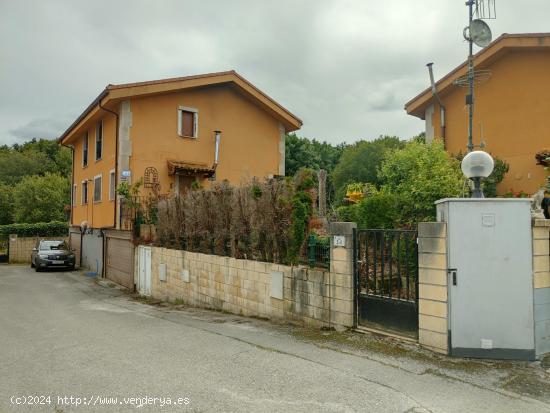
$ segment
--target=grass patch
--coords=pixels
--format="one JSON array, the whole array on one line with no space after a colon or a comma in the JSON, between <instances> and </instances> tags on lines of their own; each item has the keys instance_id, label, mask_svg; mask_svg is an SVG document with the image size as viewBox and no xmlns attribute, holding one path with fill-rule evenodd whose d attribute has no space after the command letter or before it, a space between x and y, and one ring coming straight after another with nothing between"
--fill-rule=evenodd
<instances>
[{"instance_id":1,"label":"grass patch","mask_svg":"<svg viewBox=\"0 0 550 413\"><path fill-rule=\"evenodd\" d=\"M473 373L492 370L505 370L524 365L516 362L484 360L460 359L434 353L420 348L413 344L408 344L389 337L383 337L370 334L361 334L351 331L338 332L334 331L325 331L318 329L295 328L290 330L291 334L300 340L310 342L322 347L338 350L356 351L370 353L397 358L407 359L431 365L436 368Z\"/></svg>"},{"instance_id":2,"label":"grass patch","mask_svg":"<svg viewBox=\"0 0 550 413\"><path fill-rule=\"evenodd\" d=\"M547 374L542 374L536 371L524 369L522 370L513 372L509 376L502 380L501 385L502 388L507 390L527 396L532 397L545 402L550 402L550 381Z\"/></svg>"}]
</instances>

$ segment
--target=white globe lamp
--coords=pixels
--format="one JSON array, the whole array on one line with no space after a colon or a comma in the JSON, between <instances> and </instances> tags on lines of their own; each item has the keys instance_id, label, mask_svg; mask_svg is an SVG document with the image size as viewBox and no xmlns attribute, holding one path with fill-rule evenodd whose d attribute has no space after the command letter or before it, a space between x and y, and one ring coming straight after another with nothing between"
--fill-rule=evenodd
<instances>
[{"instance_id":1,"label":"white globe lamp","mask_svg":"<svg viewBox=\"0 0 550 413\"><path fill-rule=\"evenodd\" d=\"M462 159L461 168L465 176L473 181L474 185L472 192L472 198L483 198L484 196L481 186L481 180L488 177L492 172L494 168L494 160L487 152L481 151L471 151Z\"/></svg>"}]
</instances>

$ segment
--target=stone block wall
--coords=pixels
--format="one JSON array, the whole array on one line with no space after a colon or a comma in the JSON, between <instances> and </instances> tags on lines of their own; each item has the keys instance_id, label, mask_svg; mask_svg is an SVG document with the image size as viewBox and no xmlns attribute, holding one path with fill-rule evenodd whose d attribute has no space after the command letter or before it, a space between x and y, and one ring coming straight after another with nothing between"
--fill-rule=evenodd
<instances>
[{"instance_id":1,"label":"stone block wall","mask_svg":"<svg viewBox=\"0 0 550 413\"><path fill-rule=\"evenodd\" d=\"M533 238L533 275L534 297L535 344L535 348L537 356L550 352L550 220L538 219L533 222L532 236Z\"/></svg>"},{"instance_id":2,"label":"stone block wall","mask_svg":"<svg viewBox=\"0 0 550 413\"><path fill-rule=\"evenodd\" d=\"M151 295L156 298L173 301L179 300L190 305L221 310L242 315L297 322L316 327L331 327L342 329L353 326L353 296L352 247L351 229L347 233L345 227L334 229L346 232L349 243L342 247L336 247L331 250L331 271L301 266L289 266L162 248L152 247L151 270ZM136 273L140 269L136 265Z\"/></svg>"},{"instance_id":3,"label":"stone block wall","mask_svg":"<svg viewBox=\"0 0 550 413\"><path fill-rule=\"evenodd\" d=\"M448 323L447 276L447 254L446 223L441 222L433 223L419 223L418 230L418 255L419 297L418 303L419 307L419 343L424 346L434 351L446 354L448 353Z\"/></svg>"},{"instance_id":4,"label":"stone block wall","mask_svg":"<svg viewBox=\"0 0 550 413\"><path fill-rule=\"evenodd\" d=\"M348 297L351 286L351 277L347 280L340 274L332 274L327 271L299 266L289 266L161 248L152 247L152 272L151 293L154 298L173 301L179 300L190 305L221 310L241 315L302 322L314 326L331 326L342 328L352 326L352 304Z\"/></svg>"},{"instance_id":5,"label":"stone block wall","mask_svg":"<svg viewBox=\"0 0 550 413\"><path fill-rule=\"evenodd\" d=\"M16 235L9 235L9 263L31 263L31 254L33 249L36 245L37 241L41 239L48 239L48 237L20 237ZM53 237L53 239L62 239L68 242L68 237Z\"/></svg>"}]
</instances>

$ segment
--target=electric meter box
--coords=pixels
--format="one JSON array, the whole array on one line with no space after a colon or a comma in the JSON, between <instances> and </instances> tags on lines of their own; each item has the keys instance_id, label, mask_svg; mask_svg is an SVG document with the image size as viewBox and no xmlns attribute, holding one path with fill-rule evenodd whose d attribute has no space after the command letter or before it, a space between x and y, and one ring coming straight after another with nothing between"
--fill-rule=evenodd
<instances>
[{"instance_id":1,"label":"electric meter box","mask_svg":"<svg viewBox=\"0 0 550 413\"><path fill-rule=\"evenodd\" d=\"M463 357L534 360L535 356L532 235L530 199L481 199L458 198L436 201L437 221L447 223L447 263L449 351L451 355Z\"/></svg>"}]
</instances>

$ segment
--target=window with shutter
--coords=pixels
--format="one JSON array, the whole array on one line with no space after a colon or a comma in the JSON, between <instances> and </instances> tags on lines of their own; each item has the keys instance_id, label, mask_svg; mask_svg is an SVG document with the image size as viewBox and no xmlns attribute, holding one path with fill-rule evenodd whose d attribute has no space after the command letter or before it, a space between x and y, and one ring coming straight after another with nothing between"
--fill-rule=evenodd
<instances>
[{"instance_id":1,"label":"window with shutter","mask_svg":"<svg viewBox=\"0 0 550 413\"><path fill-rule=\"evenodd\" d=\"M103 133L103 125L102 121L101 121L97 123L96 130L96 150L95 155L96 161L101 159L102 157L102 153Z\"/></svg>"},{"instance_id":2,"label":"window with shutter","mask_svg":"<svg viewBox=\"0 0 550 413\"><path fill-rule=\"evenodd\" d=\"M178 132L179 136L191 138L198 138L198 113L197 109L180 106L178 109Z\"/></svg>"},{"instance_id":3,"label":"window with shutter","mask_svg":"<svg viewBox=\"0 0 550 413\"><path fill-rule=\"evenodd\" d=\"M83 152L82 157L83 155L82 163L83 167L86 167L88 164L88 134L87 131L83 137Z\"/></svg>"},{"instance_id":4,"label":"window with shutter","mask_svg":"<svg viewBox=\"0 0 550 413\"><path fill-rule=\"evenodd\" d=\"M94 178L94 192L93 194L94 198L94 202L101 202L102 198L102 176L100 175L95 177Z\"/></svg>"},{"instance_id":5,"label":"window with shutter","mask_svg":"<svg viewBox=\"0 0 550 413\"><path fill-rule=\"evenodd\" d=\"M182 111L182 135L185 136L190 137L194 136L194 114L191 112L186 111Z\"/></svg>"},{"instance_id":6,"label":"window with shutter","mask_svg":"<svg viewBox=\"0 0 550 413\"><path fill-rule=\"evenodd\" d=\"M83 181L82 184L82 204L87 204L88 202L88 183L87 181Z\"/></svg>"}]
</instances>

